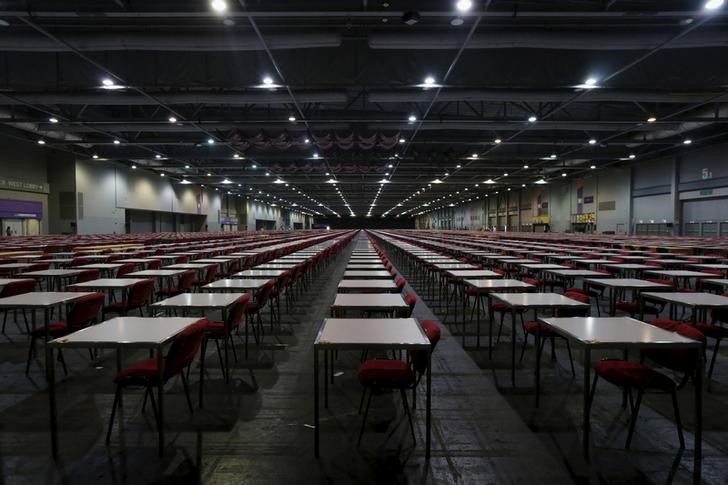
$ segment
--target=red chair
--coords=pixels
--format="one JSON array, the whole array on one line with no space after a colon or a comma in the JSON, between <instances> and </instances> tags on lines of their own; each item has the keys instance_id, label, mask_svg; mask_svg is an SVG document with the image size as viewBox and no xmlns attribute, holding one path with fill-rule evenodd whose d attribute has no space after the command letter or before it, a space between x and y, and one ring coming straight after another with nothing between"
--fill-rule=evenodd
<instances>
[{"instance_id":1,"label":"red chair","mask_svg":"<svg viewBox=\"0 0 728 485\"><path fill-rule=\"evenodd\" d=\"M246 322L245 329L245 356L248 357L248 326L253 323L253 333L257 344L262 340L263 332L263 325L261 311L269 302L274 290L275 280L270 280L258 291L254 301L249 301L245 309ZM273 328L274 317L273 314L273 306L271 305L271 331Z\"/></svg>"},{"instance_id":2,"label":"red chair","mask_svg":"<svg viewBox=\"0 0 728 485\"><path fill-rule=\"evenodd\" d=\"M411 317L413 311L416 305L417 301L417 297L412 293L406 293L403 299L408 304L409 308L406 310L398 310L396 317L399 318L407 318Z\"/></svg>"},{"instance_id":3,"label":"red chair","mask_svg":"<svg viewBox=\"0 0 728 485\"><path fill-rule=\"evenodd\" d=\"M104 294L100 292L83 296L74 302L65 319L49 323L47 329L47 336L51 338L58 338L67 335L97 322L98 317L104 303ZM33 356L36 352L35 345L36 339L46 339L46 328L36 328L29 333L31 338L25 373L29 374L29 369ZM67 374L67 368L60 348L57 357L62 364L65 374Z\"/></svg>"},{"instance_id":4,"label":"red chair","mask_svg":"<svg viewBox=\"0 0 728 485\"><path fill-rule=\"evenodd\" d=\"M211 264L205 272L205 276L201 279L197 279L193 281L193 287L200 288L204 286L213 282L217 276L219 268L219 264Z\"/></svg>"},{"instance_id":5,"label":"red chair","mask_svg":"<svg viewBox=\"0 0 728 485\"><path fill-rule=\"evenodd\" d=\"M228 266L226 271L218 273L221 278L230 278L234 274L240 271L240 260L236 257Z\"/></svg>"},{"instance_id":6,"label":"red chair","mask_svg":"<svg viewBox=\"0 0 728 485\"><path fill-rule=\"evenodd\" d=\"M358 379L364 389L362 395L359 408L360 413L368 390L369 395L367 402L358 439L358 445L361 442L372 397L381 390L400 390L403 408L408 419L413 440L416 441L412 419L405 391L412 388L413 394L413 408L415 407L416 393L416 388L427 369L427 351L408 351L408 362L397 359L373 359L367 360L360 365L357 374ZM431 347L430 352L434 352L436 346L439 341L441 334L440 328L435 322L428 320L423 320L420 325L430 341Z\"/></svg>"},{"instance_id":7,"label":"red chair","mask_svg":"<svg viewBox=\"0 0 728 485\"><path fill-rule=\"evenodd\" d=\"M236 299L228 309L226 320L225 322L208 322L205 331L205 337L203 341L201 355L201 363L205 358L207 344L209 340L214 340L215 342L222 372L225 378L228 371L224 363L219 343L220 340L225 340L230 339L231 347L235 361L237 362L237 357L234 345L232 345L232 332L238 329L244 317L246 307L250 299L250 294L245 294ZM202 399L202 389L200 389L200 402Z\"/></svg>"},{"instance_id":8,"label":"red chair","mask_svg":"<svg viewBox=\"0 0 728 485\"><path fill-rule=\"evenodd\" d=\"M171 287L161 288L157 291L157 295L161 298L167 298L191 291L196 271L194 270L187 270L180 275L176 287Z\"/></svg>"},{"instance_id":9,"label":"red chair","mask_svg":"<svg viewBox=\"0 0 728 485\"><path fill-rule=\"evenodd\" d=\"M174 259L174 263L177 264L184 264L188 262L188 260L187 256L178 256Z\"/></svg>"},{"instance_id":10,"label":"red chair","mask_svg":"<svg viewBox=\"0 0 728 485\"><path fill-rule=\"evenodd\" d=\"M48 263L33 263L28 267L24 270L25 272L44 271L48 270L50 268L50 264Z\"/></svg>"},{"instance_id":11,"label":"red chair","mask_svg":"<svg viewBox=\"0 0 728 485\"><path fill-rule=\"evenodd\" d=\"M100 278L100 269L87 269L77 274L75 281L77 283L81 283L95 280Z\"/></svg>"},{"instance_id":12,"label":"red chair","mask_svg":"<svg viewBox=\"0 0 728 485\"><path fill-rule=\"evenodd\" d=\"M161 260L155 259L150 261L147 265L147 269L152 270L157 270L161 269Z\"/></svg>"},{"instance_id":13,"label":"red chair","mask_svg":"<svg viewBox=\"0 0 728 485\"><path fill-rule=\"evenodd\" d=\"M681 349L650 349L641 351L642 362L648 358L671 370L686 373L680 386L674 380L666 375L639 362L620 360L603 360L594 364L595 374L590 395L589 402L593 402L597 382L599 377L617 386L627 390L632 413L625 448L630 446L639 410L644 393L652 391L666 393L671 395L680 444L680 449L684 448L684 442L676 392L679 387L685 384L688 380L697 370L695 365L696 359L695 351L688 351ZM705 343L705 338L700 331L687 324L657 319L652 323L667 330L676 332L685 337ZM632 388L637 391L636 401L632 403Z\"/></svg>"},{"instance_id":14,"label":"red chair","mask_svg":"<svg viewBox=\"0 0 728 485\"><path fill-rule=\"evenodd\" d=\"M709 380L712 376L716 359L720 345L723 339L728 337L728 327L723 326L722 323L728 322L728 310L722 309L716 309L711 311L712 323L697 323L696 328L707 338L711 338L715 340L708 372ZM728 293L723 293L723 296L728 296Z\"/></svg>"},{"instance_id":15,"label":"red chair","mask_svg":"<svg viewBox=\"0 0 728 485\"><path fill-rule=\"evenodd\" d=\"M36 279L22 279L10 282L0 288L0 298L10 297L32 292L36 289ZM8 309L2 309L3 315L2 333L4 334L5 332ZM22 312L25 322L27 333L29 330L27 318L24 310Z\"/></svg>"},{"instance_id":16,"label":"red chair","mask_svg":"<svg viewBox=\"0 0 728 485\"><path fill-rule=\"evenodd\" d=\"M119 278L135 271L135 264L133 263L124 263L118 268L116 273L116 277Z\"/></svg>"},{"instance_id":17,"label":"red chair","mask_svg":"<svg viewBox=\"0 0 728 485\"><path fill-rule=\"evenodd\" d=\"M132 387L145 387L143 413L147 397L151 400L154 415L157 420L158 413L152 389L156 386L161 393L165 384L174 376L180 375L185 393L190 414L193 410L189 392L188 378L185 371L190 367L204 339L207 321L202 319L186 328L175 337L164 359L161 380L156 358L145 359L136 362L114 376L113 382L117 385L105 442L109 443L116 410L120 402L123 388Z\"/></svg>"},{"instance_id":18,"label":"red chair","mask_svg":"<svg viewBox=\"0 0 728 485\"><path fill-rule=\"evenodd\" d=\"M154 287L154 280L143 279L131 286L126 300L119 302L110 303L103 310L104 316L108 313L116 313L122 316L126 316L130 310L139 310L140 315L144 317L143 307L148 306Z\"/></svg>"},{"instance_id":19,"label":"red chair","mask_svg":"<svg viewBox=\"0 0 728 485\"><path fill-rule=\"evenodd\" d=\"M73 258L72 259L68 266L73 267L89 264L91 264L91 260L85 257L81 256Z\"/></svg>"}]
</instances>

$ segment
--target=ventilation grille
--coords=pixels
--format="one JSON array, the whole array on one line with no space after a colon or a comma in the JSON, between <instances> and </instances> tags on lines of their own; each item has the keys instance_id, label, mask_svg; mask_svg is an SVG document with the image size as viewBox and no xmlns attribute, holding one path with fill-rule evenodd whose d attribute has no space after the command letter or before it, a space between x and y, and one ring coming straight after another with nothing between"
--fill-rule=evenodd
<instances>
[{"instance_id":1,"label":"ventilation grille","mask_svg":"<svg viewBox=\"0 0 728 485\"><path fill-rule=\"evenodd\" d=\"M82 192L78 192L77 197L77 209L78 219L81 220L84 218L84 199L83 194Z\"/></svg>"},{"instance_id":2,"label":"ventilation grille","mask_svg":"<svg viewBox=\"0 0 728 485\"><path fill-rule=\"evenodd\" d=\"M611 211L616 209L616 201L606 201L602 202L599 202L598 206L598 210L601 211Z\"/></svg>"}]
</instances>

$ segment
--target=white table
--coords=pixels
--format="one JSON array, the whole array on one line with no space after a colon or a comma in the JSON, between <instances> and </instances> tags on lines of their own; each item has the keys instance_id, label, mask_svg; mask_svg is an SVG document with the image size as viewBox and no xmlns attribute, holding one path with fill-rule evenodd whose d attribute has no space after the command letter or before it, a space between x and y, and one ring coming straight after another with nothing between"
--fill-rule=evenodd
<instances>
[{"instance_id":1,"label":"white table","mask_svg":"<svg viewBox=\"0 0 728 485\"><path fill-rule=\"evenodd\" d=\"M556 293L491 293L491 297L496 299L502 302L511 309L511 320L512 324L511 347L512 354L511 359L511 376L512 386L515 386L516 346L516 311L520 309L526 311L530 309L535 311L545 309L549 309L553 310L566 308L571 309L581 308L587 310L590 308L590 304L581 302Z\"/></svg>"},{"instance_id":2,"label":"white table","mask_svg":"<svg viewBox=\"0 0 728 485\"><path fill-rule=\"evenodd\" d=\"M340 293L349 292L356 292L363 291L371 293L394 293L399 291L395 283L391 280L361 279L362 280L352 279L345 279L340 281L338 286L338 290Z\"/></svg>"},{"instance_id":3,"label":"white table","mask_svg":"<svg viewBox=\"0 0 728 485\"><path fill-rule=\"evenodd\" d=\"M212 292L227 292L242 291L246 292L250 291L257 293L263 286L271 281L271 279L247 279L240 278L236 279L221 279L201 287L201 290Z\"/></svg>"},{"instance_id":4,"label":"white table","mask_svg":"<svg viewBox=\"0 0 728 485\"><path fill-rule=\"evenodd\" d=\"M585 458L589 457L590 408L591 404L589 397L591 385L591 351L597 349L642 349L646 348L669 349L695 349L698 361L695 380L695 420L694 475L695 483L700 483L701 454L702 450L702 382L704 371L702 343L628 317L608 317L604 318L582 317L572 317L570 318L541 318L540 321L550 326L555 333L584 346L583 364L584 370L583 393L583 451ZM537 357L536 379L538 396L540 383L539 360Z\"/></svg>"},{"instance_id":5,"label":"white table","mask_svg":"<svg viewBox=\"0 0 728 485\"><path fill-rule=\"evenodd\" d=\"M614 316L616 311L616 289L630 289L634 291L647 290L651 289L653 290L670 289L671 286L640 279L628 278L604 278L594 279L591 278L583 280L586 285L606 287L609 288L609 312L610 316Z\"/></svg>"},{"instance_id":6,"label":"white table","mask_svg":"<svg viewBox=\"0 0 728 485\"><path fill-rule=\"evenodd\" d=\"M347 310L387 312L394 312L398 310L408 310L409 306L404 300L400 294L393 294L345 293L338 293L331 307L332 316L341 314L345 314Z\"/></svg>"},{"instance_id":7,"label":"white table","mask_svg":"<svg viewBox=\"0 0 728 485\"><path fill-rule=\"evenodd\" d=\"M427 350L426 391L426 442L425 446L426 460L430 459L431 434L431 344L418 322L414 318L400 319L346 319L330 318L325 319L314 342L314 442L315 456L319 458L320 424L319 385L319 352L324 351L324 406L328 409L328 384L329 380L328 359L329 353L339 350L370 350L377 351L400 350ZM331 379L333 379L333 363Z\"/></svg>"},{"instance_id":8,"label":"white table","mask_svg":"<svg viewBox=\"0 0 728 485\"><path fill-rule=\"evenodd\" d=\"M264 270L251 269L239 272L232 275L233 278L245 278L260 279L264 278L271 279L280 277L286 271L280 269Z\"/></svg>"},{"instance_id":9,"label":"white table","mask_svg":"<svg viewBox=\"0 0 728 485\"><path fill-rule=\"evenodd\" d=\"M392 275L388 271L384 270L351 270L344 272L343 278L362 279L392 279Z\"/></svg>"},{"instance_id":10,"label":"white table","mask_svg":"<svg viewBox=\"0 0 728 485\"><path fill-rule=\"evenodd\" d=\"M122 300L126 300L126 295L130 287L142 280L135 278L102 278L94 280L70 285L69 284L68 289L106 290L108 290L112 292L117 289L122 291Z\"/></svg>"},{"instance_id":11,"label":"white table","mask_svg":"<svg viewBox=\"0 0 728 485\"><path fill-rule=\"evenodd\" d=\"M61 290L63 287L63 280L76 276L85 270L79 269L49 269L47 270L33 271L22 274L18 276L37 278L48 280L46 287L50 290L55 289Z\"/></svg>"},{"instance_id":12,"label":"white table","mask_svg":"<svg viewBox=\"0 0 728 485\"><path fill-rule=\"evenodd\" d=\"M58 453L57 412L55 384L54 349L63 350L69 348L111 348L116 350L117 373L121 371L122 353L123 349L156 349L157 368L159 373L160 385L158 389L158 427L159 439L158 444L160 457L163 453L164 445L164 417L163 382L164 362L163 347L187 327L197 322L198 318L156 317L117 317L96 325L90 326L49 342L46 346L46 363L49 392L50 417L52 456L56 460ZM201 366L201 379L204 372Z\"/></svg>"},{"instance_id":13,"label":"white table","mask_svg":"<svg viewBox=\"0 0 728 485\"><path fill-rule=\"evenodd\" d=\"M710 293L701 293L697 292L693 293L673 292L646 292L640 294L640 303L643 308L645 299L661 301L671 304L670 311L670 318L675 320L675 306L684 306L692 309L692 321L693 325L697 322L699 313L704 310L713 309L723 309L728 308L728 297L723 296ZM640 316L643 320L644 315Z\"/></svg>"}]
</instances>

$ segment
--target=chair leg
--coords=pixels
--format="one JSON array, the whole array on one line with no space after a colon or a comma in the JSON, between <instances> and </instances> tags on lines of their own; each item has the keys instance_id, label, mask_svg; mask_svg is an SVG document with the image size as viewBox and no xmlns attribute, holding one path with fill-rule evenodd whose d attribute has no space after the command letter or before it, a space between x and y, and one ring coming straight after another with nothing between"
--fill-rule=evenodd
<instances>
[{"instance_id":1,"label":"chair leg","mask_svg":"<svg viewBox=\"0 0 728 485\"><path fill-rule=\"evenodd\" d=\"M374 390L370 388L369 392L369 396L367 400L367 403L362 421L359 435L357 443L357 446L360 446L362 437L364 431L369 410L372 398L374 394ZM366 387L365 390L366 392Z\"/></svg>"},{"instance_id":2,"label":"chair leg","mask_svg":"<svg viewBox=\"0 0 728 485\"><path fill-rule=\"evenodd\" d=\"M575 371L572 354L569 341L568 339L564 339L566 343L567 350L570 362L571 371L572 373L572 377L575 377Z\"/></svg>"},{"instance_id":3,"label":"chair leg","mask_svg":"<svg viewBox=\"0 0 728 485\"><path fill-rule=\"evenodd\" d=\"M154 390L152 387L148 387L148 392L150 397L150 401L155 419L156 424L157 426L157 430L159 430L159 418L158 411L155 398L154 395Z\"/></svg>"},{"instance_id":4,"label":"chair leg","mask_svg":"<svg viewBox=\"0 0 728 485\"><path fill-rule=\"evenodd\" d=\"M358 410L358 414L360 415L362 410L363 404L364 406L364 401L366 396L366 392L367 388L365 387L363 387Z\"/></svg>"},{"instance_id":5,"label":"chair leg","mask_svg":"<svg viewBox=\"0 0 728 485\"><path fill-rule=\"evenodd\" d=\"M708 375L708 379L711 379L718 351L721 341L719 337L716 341L712 355L709 367Z\"/></svg>"},{"instance_id":6,"label":"chair leg","mask_svg":"<svg viewBox=\"0 0 728 485\"><path fill-rule=\"evenodd\" d=\"M522 362L522 360L524 356L528 341L528 335L527 333L524 337L524 341L522 347L521 353L520 355L519 362Z\"/></svg>"},{"instance_id":7,"label":"chair leg","mask_svg":"<svg viewBox=\"0 0 728 485\"><path fill-rule=\"evenodd\" d=\"M496 346L499 342L501 337L504 321L505 312L501 312L500 318L500 322L497 336L496 341Z\"/></svg>"},{"instance_id":8,"label":"chair leg","mask_svg":"<svg viewBox=\"0 0 728 485\"><path fill-rule=\"evenodd\" d=\"M106 438L105 443L108 445L110 441L110 437L116 412L119 402L121 395L121 386L117 385L110 418L107 430Z\"/></svg>"},{"instance_id":9,"label":"chair leg","mask_svg":"<svg viewBox=\"0 0 728 485\"><path fill-rule=\"evenodd\" d=\"M587 410L589 413L594 399L596 388L597 387L598 375L595 374L594 377L587 405Z\"/></svg>"},{"instance_id":10,"label":"chair leg","mask_svg":"<svg viewBox=\"0 0 728 485\"><path fill-rule=\"evenodd\" d=\"M222 372L224 378L226 378L226 370L224 364L223 358L218 339L214 339L215 343L219 360L220 365Z\"/></svg>"},{"instance_id":11,"label":"chair leg","mask_svg":"<svg viewBox=\"0 0 728 485\"><path fill-rule=\"evenodd\" d=\"M232 339L232 334L229 335L224 338L231 340L230 341L230 346L234 359L234 361L237 365L238 361L237 353L236 351L233 338Z\"/></svg>"},{"instance_id":12,"label":"chair leg","mask_svg":"<svg viewBox=\"0 0 728 485\"><path fill-rule=\"evenodd\" d=\"M7 318L7 314L9 312L6 310L3 311L4 315L3 318L2 331L3 335L5 332Z\"/></svg>"},{"instance_id":13,"label":"chair leg","mask_svg":"<svg viewBox=\"0 0 728 485\"><path fill-rule=\"evenodd\" d=\"M625 446L626 450L630 448L631 442L633 435L634 430L644 391L643 389L639 389L637 394L636 401L632 414L627 439Z\"/></svg>"},{"instance_id":14,"label":"chair leg","mask_svg":"<svg viewBox=\"0 0 728 485\"><path fill-rule=\"evenodd\" d=\"M406 393L404 388L400 389L402 402L405 413L408 420L410 429L414 444L416 444L416 440L414 428L411 414L407 400Z\"/></svg>"},{"instance_id":15,"label":"chair leg","mask_svg":"<svg viewBox=\"0 0 728 485\"><path fill-rule=\"evenodd\" d=\"M674 410L675 418L678 434L680 445L680 449L685 449L685 444L682 427L677 398L676 391L673 389L671 393L672 401Z\"/></svg>"},{"instance_id":16,"label":"chair leg","mask_svg":"<svg viewBox=\"0 0 728 485\"><path fill-rule=\"evenodd\" d=\"M31 337L27 361L26 364L25 374L27 375L29 374L29 370L31 363L32 358L35 352L35 337Z\"/></svg>"},{"instance_id":17,"label":"chair leg","mask_svg":"<svg viewBox=\"0 0 728 485\"><path fill-rule=\"evenodd\" d=\"M61 364L63 368L64 372L64 375L68 375L67 367L63 355L62 351L59 347L58 354L58 360Z\"/></svg>"},{"instance_id":18,"label":"chair leg","mask_svg":"<svg viewBox=\"0 0 728 485\"><path fill-rule=\"evenodd\" d=\"M189 390L189 386L187 378L184 371L180 373L180 374L183 385L183 387L185 394L190 414L193 414L193 408L190 396Z\"/></svg>"}]
</instances>

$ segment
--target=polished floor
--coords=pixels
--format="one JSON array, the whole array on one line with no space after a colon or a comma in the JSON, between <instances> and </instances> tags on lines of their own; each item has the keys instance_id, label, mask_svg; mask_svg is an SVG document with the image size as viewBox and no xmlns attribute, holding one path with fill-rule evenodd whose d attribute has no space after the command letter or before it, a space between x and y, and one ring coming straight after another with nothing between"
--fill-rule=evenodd
<instances>
[{"instance_id":1,"label":"polished floor","mask_svg":"<svg viewBox=\"0 0 728 485\"><path fill-rule=\"evenodd\" d=\"M355 375L360 353L339 353L336 382L331 391L330 409L321 414L321 460L313 457L313 355L312 342L333 298L350 251L363 240L358 239L344 249L283 317L284 328L276 335L287 347L256 350L237 364L231 385L223 382L214 352L208 352L205 408L189 415L178 379L167 384L167 454L158 458L153 416L149 408L141 414L142 392L125 394L122 426L114 429L110 446L103 444L114 391L111 379L114 360L110 353L94 368L82 351L65 356L71 373L58 384L61 457L56 465L50 460L46 387L39 365L33 365L30 377L23 375L28 342L13 323L8 323L7 335L0 337L0 463L3 483L494 483L686 483L691 479L692 435L686 432L687 449L679 454L669 399L650 395L641 413L632 450L623 450L627 416L620 406L621 393L605 383L599 390L593 412L592 463L580 458L581 396L580 364L576 363L577 377L572 379L566 354L558 347L556 364L544 357L543 396L540 408L533 406L533 350L530 346L519 369L516 388L509 386L507 334L490 361L485 350L463 350L459 336L450 334L446 325L433 360L433 452L430 462L424 460L424 393L420 393L416 419L417 444L413 444L397 394L386 394L375 397L361 446L355 445L361 418L357 413L361 390ZM704 482L726 483L728 475L728 359L721 355L710 391L705 398ZM415 317L440 320L438 300L418 301ZM686 429L691 430L691 389L683 390L679 398ZM145 353L125 356L130 361ZM193 377L193 397L198 390Z\"/></svg>"}]
</instances>

